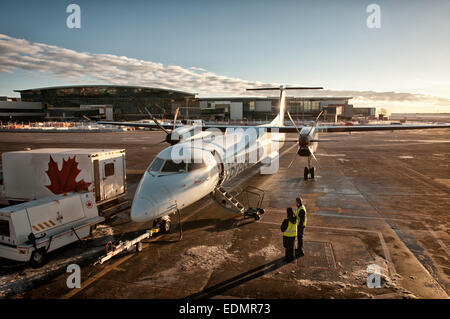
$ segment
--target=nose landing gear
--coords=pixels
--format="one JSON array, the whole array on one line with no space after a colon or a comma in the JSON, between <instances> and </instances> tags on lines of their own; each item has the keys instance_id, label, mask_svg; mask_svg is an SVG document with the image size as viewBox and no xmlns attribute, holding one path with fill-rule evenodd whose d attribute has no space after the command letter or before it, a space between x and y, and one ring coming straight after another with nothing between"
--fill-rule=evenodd
<instances>
[{"instance_id":1,"label":"nose landing gear","mask_svg":"<svg viewBox=\"0 0 450 319\"><path fill-rule=\"evenodd\" d=\"M304 170L304 179L307 180L309 175L310 175L311 179L314 179L315 173L315 169L312 165L311 167L311 158L309 155L308 160L308 167L305 167Z\"/></svg>"}]
</instances>

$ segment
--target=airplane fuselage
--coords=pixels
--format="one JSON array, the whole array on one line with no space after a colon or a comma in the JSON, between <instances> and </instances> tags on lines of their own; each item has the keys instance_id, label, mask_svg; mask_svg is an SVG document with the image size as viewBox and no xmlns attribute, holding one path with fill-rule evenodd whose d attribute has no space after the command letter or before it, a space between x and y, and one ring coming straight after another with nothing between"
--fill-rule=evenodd
<instances>
[{"instance_id":1,"label":"airplane fuselage","mask_svg":"<svg viewBox=\"0 0 450 319\"><path fill-rule=\"evenodd\" d=\"M280 140L284 140L284 133L272 133L250 127L252 135L242 130L238 133L229 133L209 139L204 137L199 140L189 140L166 148L157 155L141 179L134 198L131 210L131 220L138 222L145 222L163 217L192 204L214 191L216 187L229 181L240 174L245 170L276 153L283 144ZM177 163L174 159L180 153L189 154Z\"/></svg>"}]
</instances>

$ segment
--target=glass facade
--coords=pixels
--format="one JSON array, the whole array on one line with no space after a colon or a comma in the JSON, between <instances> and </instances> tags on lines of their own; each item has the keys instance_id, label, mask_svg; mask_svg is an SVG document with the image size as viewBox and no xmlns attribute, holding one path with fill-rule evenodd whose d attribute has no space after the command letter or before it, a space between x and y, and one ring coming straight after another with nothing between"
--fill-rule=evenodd
<instances>
[{"instance_id":1,"label":"glass facade","mask_svg":"<svg viewBox=\"0 0 450 319\"><path fill-rule=\"evenodd\" d=\"M59 87L40 89L33 89L20 91L23 101L38 101L44 103L44 110L52 116L56 117L64 115L67 117L78 117L88 111L81 110L81 106L88 105L109 105L113 107L114 117L115 120L141 118L144 113L146 115L145 107L153 114L160 117L171 117L174 109L178 107L186 109L186 99L195 99L194 94L179 91L154 88L123 86L106 86L85 86ZM190 102L188 107L195 107L195 103Z\"/></svg>"}]
</instances>

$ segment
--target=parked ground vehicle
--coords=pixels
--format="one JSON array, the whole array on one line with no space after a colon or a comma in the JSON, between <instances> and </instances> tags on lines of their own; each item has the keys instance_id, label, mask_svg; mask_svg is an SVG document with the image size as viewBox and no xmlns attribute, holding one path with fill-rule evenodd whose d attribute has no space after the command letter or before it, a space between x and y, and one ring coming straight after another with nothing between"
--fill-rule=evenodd
<instances>
[{"instance_id":1,"label":"parked ground vehicle","mask_svg":"<svg viewBox=\"0 0 450 319\"><path fill-rule=\"evenodd\" d=\"M81 192L90 191L95 194L95 202L99 205L112 201L126 194L126 176L125 151L118 149L86 149L46 148L40 149L10 152L2 153L3 185L0 195L10 203L24 202L70 192Z\"/></svg>"},{"instance_id":2,"label":"parked ground vehicle","mask_svg":"<svg viewBox=\"0 0 450 319\"><path fill-rule=\"evenodd\" d=\"M0 257L18 261L30 261L34 267L40 266L46 261L47 253L89 236L94 226L99 223L104 221L104 218L99 216L93 192L71 193L58 195L6 207L0 209Z\"/></svg>"}]
</instances>

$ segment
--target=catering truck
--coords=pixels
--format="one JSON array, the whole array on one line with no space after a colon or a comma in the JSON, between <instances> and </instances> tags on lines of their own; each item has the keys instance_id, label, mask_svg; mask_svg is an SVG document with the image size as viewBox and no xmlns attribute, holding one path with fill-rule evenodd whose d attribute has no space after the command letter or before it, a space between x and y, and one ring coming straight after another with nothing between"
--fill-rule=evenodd
<instances>
[{"instance_id":1,"label":"catering truck","mask_svg":"<svg viewBox=\"0 0 450 319\"><path fill-rule=\"evenodd\" d=\"M124 149L80 149L58 148L45 148L39 149L8 152L2 153L3 186L0 190L3 197L11 204L39 199L70 192L93 192L97 206L110 202L126 194L126 176L125 153Z\"/></svg>"},{"instance_id":2,"label":"catering truck","mask_svg":"<svg viewBox=\"0 0 450 319\"><path fill-rule=\"evenodd\" d=\"M99 216L95 202L94 193L87 192L85 193L71 193L56 195L7 207L0 208L0 257L17 261L30 262L34 267L38 267L45 263L48 253L69 244L89 236L94 226L99 223L104 221L104 217Z\"/></svg>"}]
</instances>

